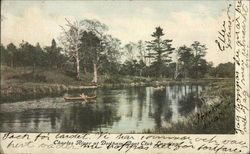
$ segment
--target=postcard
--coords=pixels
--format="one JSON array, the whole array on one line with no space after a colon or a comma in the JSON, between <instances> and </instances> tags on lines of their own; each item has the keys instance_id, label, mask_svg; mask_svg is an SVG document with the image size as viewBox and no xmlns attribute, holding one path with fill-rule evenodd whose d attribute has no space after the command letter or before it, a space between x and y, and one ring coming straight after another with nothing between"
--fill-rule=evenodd
<instances>
[{"instance_id":1,"label":"postcard","mask_svg":"<svg viewBox=\"0 0 250 154\"><path fill-rule=\"evenodd\" d=\"M0 113L0 154L31 154L46 153L50 154L73 153L137 153L150 154L157 153L161 154L170 153L249 153L249 29L249 0L182 0L148 1L144 0L102 1L26 0L1 0L1 90Z\"/></svg>"}]
</instances>

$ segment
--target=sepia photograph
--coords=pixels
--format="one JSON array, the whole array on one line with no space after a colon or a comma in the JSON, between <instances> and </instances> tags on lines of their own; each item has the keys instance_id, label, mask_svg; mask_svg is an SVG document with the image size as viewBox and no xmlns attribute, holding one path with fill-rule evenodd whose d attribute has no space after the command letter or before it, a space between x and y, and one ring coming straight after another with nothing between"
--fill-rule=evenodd
<instances>
[{"instance_id":1,"label":"sepia photograph","mask_svg":"<svg viewBox=\"0 0 250 154\"><path fill-rule=\"evenodd\" d=\"M0 113L0 132L23 133L95 133L106 132L112 134L126 133L131 134L235 134L235 128L235 79L238 75L235 70L235 66L239 61L235 52L234 1L226 0L215 1L211 0L189 1L185 0L169 1L63 1L1 0L1 90Z\"/></svg>"}]
</instances>

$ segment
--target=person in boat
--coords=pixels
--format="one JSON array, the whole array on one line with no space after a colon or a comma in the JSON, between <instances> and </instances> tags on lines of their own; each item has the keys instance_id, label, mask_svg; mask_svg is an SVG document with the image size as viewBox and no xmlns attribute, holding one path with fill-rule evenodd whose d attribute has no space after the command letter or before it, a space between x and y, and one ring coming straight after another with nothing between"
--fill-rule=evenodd
<instances>
[{"instance_id":1,"label":"person in boat","mask_svg":"<svg viewBox=\"0 0 250 154\"><path fill-rule=\"evenodd\" d=\"M83 92L81 95L80 93L80 97L81 97L85 100L83 101L87 101L87 97Z\"/></svg>"},{"instance_id":2,"label":"person in boat","mask_svg":"<svg viewBox=\"0 0 250 154\"><path fill-rule=\"evenodd\" d=\"M80 97L84 98L88 97L83 93L79 95L81 96Z\"/></svg>"}]
</instances>

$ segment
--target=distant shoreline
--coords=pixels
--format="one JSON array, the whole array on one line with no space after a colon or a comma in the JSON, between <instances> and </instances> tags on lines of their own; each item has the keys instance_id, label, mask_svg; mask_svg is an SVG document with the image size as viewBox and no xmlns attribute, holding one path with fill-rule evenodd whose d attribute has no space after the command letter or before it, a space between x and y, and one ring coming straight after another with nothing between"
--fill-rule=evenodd
<instances>
[{"instance_id":1,"label":"distant shoreline","mask_svg":"<svg viewBox=\"0 0 250 154\"><path fill-rule=\"evenodd\" d=\"M160 85L177 84L194 84L199 83L197 84L208 83L212 83L216 81L218 81L229 80L226 78L217 78L219 79L213 78L215 79L198 79L200 80L189 79L181 81L169 80L162 81L142 82L120 83L102 83L94 85L78 85L80 86L74 85L55 84L41 83L32 83L28 85L23 84L22 86L21 84L15 85L10 85L1 89L1 103L13 102L18 101L24 101L26 100L40 98L48 96L57 96L63 93L68 92L78 91L82 91L90 89L105 88L117 88L134 87L151 86L156 87Z\"/></svg>"}]
</instances>

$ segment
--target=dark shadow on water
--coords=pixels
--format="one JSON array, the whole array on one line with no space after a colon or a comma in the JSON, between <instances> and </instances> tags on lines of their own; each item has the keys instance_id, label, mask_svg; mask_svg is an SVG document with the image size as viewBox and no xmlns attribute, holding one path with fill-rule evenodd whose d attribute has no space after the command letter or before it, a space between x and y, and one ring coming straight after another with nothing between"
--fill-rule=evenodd
<instances>
[{"instance_id":1,"label":"dark shadow on water","mask_svg":"<svg viewBox=\"0 0 250 154\"><path fill-rule=\"evenodd\" d=\"M166 95L166 91L164 90L160 91L154 91L153 94L153 106L155 110L154 113L154 117L156 125L156 128L162 127L162 122L163 120L169 122L172 116L172 111L169 105L170 104L170 100L168 99Z\"/></svg>"}]
</instances>

